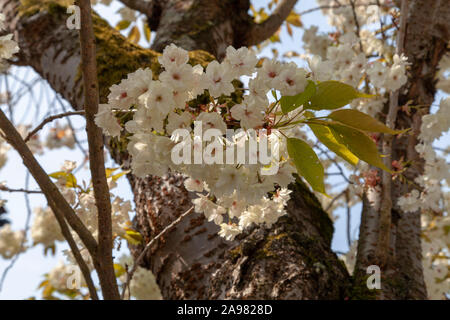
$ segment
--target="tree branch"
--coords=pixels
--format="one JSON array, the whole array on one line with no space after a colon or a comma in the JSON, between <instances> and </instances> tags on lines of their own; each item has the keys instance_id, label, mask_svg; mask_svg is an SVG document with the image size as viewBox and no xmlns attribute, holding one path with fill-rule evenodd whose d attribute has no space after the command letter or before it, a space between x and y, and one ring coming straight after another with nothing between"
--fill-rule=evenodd
<instances>
[{"instance_id":1,"label":"tree branch","mask_svg":"<svg viewBox=\"0 0 450 320\"><path fill-rule=\"evenodd\" d=\"M110 195L106 177L102 130L95 123L95 116L98 112L99 96L97 73L95 35L94 37L90 0L79 0L75 2L80 6L80 13L81 27L80 31L81 53L81 65L83 77L85 110L86 120L86 130L88 139L89 151L90 168L94 192L98 214L98 248L97 252L98 272L104 299L110 300L111 299L118 300L120 297L114 272L112 252L113 247L111 207Z\"/></svg>"},{"instance_id":2,"label":"tree branch","mask_svg":"<svg viewBox=\"0 0 450 320\"><path fill-rule=\"evenodd\" d=\"M48 123L58 119L74 115L84 115L84 110L80 111L66 112L48 117L41 122L37 127L28 134L24 140L26 142L27 142L40 130Z\"/></svg>"},{"instance_id":3,"label":"tree branch","mask_svg":"<svg viewBox=\"0 0 450 320\"><path fill-rule=\"evenodd\" d=\"M120 0L123 4L129 8L140 12L144 14L148 17L152 16L153 7L154 5L153 1L135 0Z\"/></svg>"},{"instance_id":4,"label":"tree branch","mask_svg":"<svg viewBox=\"0 0 450 320\"><path fill-rule=\"evenodd\" d=\"M17 189L9 188L8 187L4 185L0 185L0 191L8 192L10 193L21 192L27 194L42 194L43 192L39 190L29 190L22 188Z\"/></svg>"},{"instance_id":5,"label":"tree branch","mask_svg":"<svg viewBox=\"0 0 450 320\"><path fill-rule=\"evenodd\" d=\"M259 24L254 23L250 28L247 33L247 40L246 42L247 46L255 45L260 43L267 39L271 36L277 31L284 21L289 15L291 11L296 4L297 0L281 0L278 5L268 19L263 22Z\"/></svg>"}]
</instances>

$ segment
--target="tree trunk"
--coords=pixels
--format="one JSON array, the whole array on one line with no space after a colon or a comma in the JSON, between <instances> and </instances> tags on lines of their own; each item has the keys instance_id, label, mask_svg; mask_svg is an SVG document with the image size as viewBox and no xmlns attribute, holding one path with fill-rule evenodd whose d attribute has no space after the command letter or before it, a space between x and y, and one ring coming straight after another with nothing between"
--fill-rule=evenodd
<instances>
[{"instance_id":1,"label":"tree trunk","mask_svg":"<svg viewBox=\"0 0 450 320\"><path fill-rule=\"evenodd\" d=\"M350 279L345 267L331 250L333 227L332 222L315 197L300 180L290 187L294 191L288 206L288 215L282 218L272 228L254 227L232 242L225 241L217 235L217 226L206 221L203 215L192 213L160 240L141 263L155 273L165 299L214 299L218 298L273 299L342 299L348 297ZM66 29L67 10L53 3L39 10L19 7L20 0L0 0L0 11L6 15L11 29L19 43L21 50L19 64L33 67L59 93L77 110L83 107L79 65L80 55L77 31ZM154 48L160 51L166 44L173 42L189 50L204 49L222 58L226 47L231 44L239 45L248 24L245 16L249 1L200 1L166 1L167 5L152 12L158 15L153 22L158 25ZM147 242L167 225L190 207L192 195L184 188L182 178L174 173L162 178L154 177L143 179L128 175L136 202L136 227L144 236ZM158 53L131 44L100 18L94 18L98 50L98 69L101 100L105 102L109 87L140 67L150 67L157 74L160 68L157 59ZM130 164L126 150L126 138L109 140L110 150L114 158L126 167ZM212 58L208 53L194 50L190 54L192 63L206 63ZM132 248L136 256L142 248Z\"/></svg>"},{"instance_id":2,"label":"tree trunk","mask_svg":"<svg viewBox=\"0 0 450 320\"><path fill-rule=\"evenodd\" d=\"M436 78L438 63L447 50L447 44L450 39L450 3L446 1L410 0L404 52L411 64L411 68L407 84L401 90L399 98L399 106L405 106L408 102L413 106L420 106L419 111L411 109L410 114L400 109L398 113L396 128L412 128L410 133L394 139L392 156L393 160L407 159L413 165L403 173L409 181L413 181L418 176L423 173L424 163L415 149L420 131L422 116L428 113L435 97L436 89ZM386 265L382 266L382 290L377 297L385 299L427 299L427 294L423 276L422 261L420 211L404 213L397 205L398 198L415 187L396 178L393 182L392 192L391 233L390 239L391 247L390 256ZM378 238L378 220L380 197L378 193L370 190L365 196L361 221L356 273L358 277L366 273L367 266L379 264L375 255L376 242Z\"/></svg>"}]
</instances>

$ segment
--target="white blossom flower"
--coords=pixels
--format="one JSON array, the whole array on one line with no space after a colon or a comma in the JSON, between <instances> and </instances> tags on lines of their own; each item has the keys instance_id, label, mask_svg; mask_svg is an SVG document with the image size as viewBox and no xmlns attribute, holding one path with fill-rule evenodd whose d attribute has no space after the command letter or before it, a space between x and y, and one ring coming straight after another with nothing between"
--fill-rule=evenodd
<instances>
[{"instance_id":1,"label":"white blossom flower","mask_svg":"<svg viewBox=\"0 0 450 320\"><path fill-rule=\"evenodd\" d=\"M208 89L211 96L216 98L222 95L229 95L234 91L234 87L231 82L232 80L232 75L228 73L226 65L220 64L216 61L212 61L212 62L208 64L204 78L205 87Z\"/></svg>"},{"instance_id":2,"label":"white blossom flower","mask_svg":"<svg viewBox=\"0 0 450 320\"><path fill-rule=\"evenodd\" d=\"M214 112L203 112L205 113L201 113L197 118L196 121L201 121L202 123L203 132L209 129L216 129L220 130L224 135L225 133L227 128L225 123L222 118L218 113Z\"/></svg>"},{"instance_id":3,"label":"white blossom flower","mask_svg":"<svg viewBox=\"0 0 450 320\"><path fill-rule=\"evenodd\" d=\"M278 77L281 85L274 87L281 92L282 95L292 96L303 92L305 88L307 83L306 74L306 70L301 68L297 68L295 63L288 63L283 69L283 70Z\"/></svg>"},{"instance_id":4,"label":"white blossom flower","mask_svg":"<svg viewBox=\"0 0 450 320\"><path fill-rule=\"evenodd\" d=\"M236 78L243 75L251 76L254 71L254 69L258 61L258 59L252 51L245 47L236 50L236 49L229 45L226 50L226 57L224 63L229 66L230 70L229 72Z\"/></svg>"},{"instance_id":5,"label":"white blossom flower","mask_svg":"<svg viewBox=\"0 0 450 320\"><path fill-rule=\"evenodd\" d=\"M179 92L186 91L190 88L190 84L192 83L193 79L193 67L187 64L175 65L177 64L173 64L165 68L165 71L162 72L159 77L160 81L165 85Z\"/></svg>"},{"instance_id":6,"label":"white blossom flower","mask_svg":"<svg viewBox=\"0 0 450 320\"><path fill-rule=\"evenodd\" d=\"M234 240L234 239L237 235L241 233L241 231L239 227L238 226L222 223L221 225L220 223L220 228L219 235L223 237L227 240L230 241Z\"/></svg>"},{"instance_id":7,"label":"white blossom flower","mask_svg":"<svg viewBox=\"0 0 450 320\"><path fill-rule=\"evenodd\" d=\"M173 44L170 45L165 47L164 51L163 49L163 54L158 59L161 65L165 68L167 68L174 64L175 65L179 66L187 63L189 59L188 53L185 49L180 48Z\"/></svg>"},{"instance_id":8,"label":"white blossom flower","mask_svg":"<svg viewBox=\"0 0 450 320\"><path fill-rule=\"evenodd\" d=\"M189 178L184 181L184 185L187 190L193 192L202 192L204 189L204 182L197 179L196 179Z\"/></svg>"},{"instance_id":9,"label":"white blossom flower","mask_svg":"<svg viewBox=\"0 0 450 320\"><path fill-rule=\"evenodd\" d=\"M260 126L264 123L265 113L260 110L254 107L244 104L239 104L232 107L230 111L233 118L240 121L241 127L248 129L255 128Z\"/></svg>"},{"instance_id":10,"label":"white blossom flower","mask_svg":"<svg viewBox=\"0 0 450 320\"><path fill-rule=\"evenodd\" d=\"M42 244L46 247L49 247L55 244L56 241L63 241L65 240L63 236L58 222L54 215L53 211L49 208L38 207L34 209L34 213L35 217L32 224L31 229L31 236L34 244Z\"/></svg>"},{"instance_id":11,"label":"white blossom flower","mask_svg":"<svg viewBox=\"0 0 450 320\"><path fill-rule=\"evenodd\" d=\"M139 97L140 102L148 109L152 112L157 112L161 114L166 115L175 107L175 103L173 98L173 94L172 90L165 85L160 81L152 81L149 88L149 91L145 93Z\"/></svg>"},{"instance_id":12,"label":"white blossom flower","mask_svg":"<svg viewBox=\"0 0 450 320\"><path fill-rule=\"evenodd\" d=\"M122 129L118 121L113 114L110 105L106 104L99 104L99 111L95 117L95 122L98 127L102 128L105 134L113 137L120 136L120 132Z\"/></svg>"},{"instance_id":13,"label":"white blossom flower","mask_svg":"<svg viewBox=\"0 0 450 320\"><path fill-rule=\"evenodd\" d=\"M180 129L182 128L187 130L190 131L192 130L190 126L193 120L192 121L192 116L190 113L186 112L182 112L181 114L176 114L178 113L171 112L168 117L168 122L166 127L167 133L171 135L176 129Z\"/></svg>"}]
</instances>

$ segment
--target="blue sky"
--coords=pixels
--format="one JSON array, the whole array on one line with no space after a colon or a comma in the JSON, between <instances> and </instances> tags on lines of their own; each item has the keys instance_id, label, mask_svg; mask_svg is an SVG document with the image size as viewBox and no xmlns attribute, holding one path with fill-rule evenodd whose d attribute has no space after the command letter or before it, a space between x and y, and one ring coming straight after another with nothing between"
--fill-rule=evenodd
<instances>
[{"instance_id":1,"label":"blue sky","mask_svg":"<svg viewBox=\"0 0 450 320\"><path fill-rule=\"evenodd\" d=\"M36 289L42 279L42 275L52 269L59 259L63 259L61 250L67 246L59 244L57 253L54 257L50 256L43 257L43 247L39 245L29 250L19 258L13 269L10 271L0 294L0 299L23 299L33 296L40 297ZM9 152L7 165L0 170L0 181L7 181L8 188L23 188L26 177L26 172L19 156L14 152ZM12 194L1 192L0 199L7 199L8 218L12 221L13 230L24 229L27 212L23 194L16 193ZM36 157L47 172L58 171L65 159L75 160L80 164L84 160L79 151L65 148L54 151L48 151L42 156ZM273 46L281 52L293 51L302 52L301 39L303 33L301 29L295 28L293 38L288 35L284 27L281 36L282 42ZM31 96L27 95L19 101L15 107L15 121L29 123L37 123L34 113L30 112L30 105L35 105ZM335 222L336 231L333 241L333 249L344 252L348 249L345 232L346 221L344 213L341 209L338 213L342 217ZM33 93L37 99L42 95L42 101L38 119L42 119L48 111L48 106L56 104L45 85L43 84L34 88ZM316 25L323 31L329 31L330 29L325 18L324 18L319 11L302 16L302 21L305 26ZM97 5L96 10L113 25L120 20L120 16L115 13L120 6L115 0L110 8L102 5ZM118 188L113 192L124 198L132 200L132 195L126 179L120 179ZM357 238L360 211L360 207L354 207L352 217L352 232L353 240ZM298 12L318 6L315 0L300 0L296 7ZM30 195L31 207L46 206L46 200L41 195ZM85 140L83 132L83 121L78 117L72 117L74 126L81 129L79 136L80 140ZM84 179L88 182L89 176L87 170L81 170L77 175L78 180ZM11 262L0 259L0 274ZM438 144L442 146L447 146L450 140L447 134ZM266 4L268 0L251 1L257 8ZM16 72L17 77L24 77L26 72L23 68ZM5 85L4 78L0 79L0 91L4 91ZM37 189L35 182L31 179L28 189ZM263 50L262 55L271 56L270 48ZM10 80L9 87L19 86L14 81ZM109 161L110 168L118 166ZM46 137L46 128L42 136ZM6 110L4 105L2 110Z\"/></svg>"}]
</instances>

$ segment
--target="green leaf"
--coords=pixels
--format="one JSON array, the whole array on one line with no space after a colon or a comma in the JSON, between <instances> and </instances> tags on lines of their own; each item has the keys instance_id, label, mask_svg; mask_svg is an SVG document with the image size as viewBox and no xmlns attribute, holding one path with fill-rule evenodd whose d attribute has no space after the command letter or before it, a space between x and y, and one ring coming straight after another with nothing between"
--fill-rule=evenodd
<instances>
[{"instance_id":1,"label":"green leaf","mask_svg":"<svg viewBox=\"0 0 450 320\"><path fill-rule=\"evenodd\" d=\"M299 139L293 138L287 138L287 147L288 153L290 157L293 161L296 167L298 172L310 185L314 190L325 194L324 175L324 169L318 157L312 148L305 142Z\"/></svg>"},{"instance_id":2,"label":"green leaf","mask_svg":"<svg viewBox=\"0 0 450 320\"><path fill-rule=\"evenodd\" d=\"M111 176L115 171L119 169L119 167L115 168L106 168L105 170L105 174L107 178L111 177Z\"/></svg>"},{"instance_id":3,"label":"green leaf","mask_svg":"<svg viewBox=\"0 0 450 320\"><path fill-rule=\"evenodd\" d=\"M376 145L371 138L366 135L365 133L353 128L343 125L336 123L329 123L329 127L334 136L338 142L346 146L350 151L352 153L362 160L385 171L393 172L387 168L383 162Z\"/></svg>"},{"instance_id":4,"label":"green leaf","mask_svg":"<svg viewBox=\"0 0 450 320\"><path fill-rule=\"evenodd\" d=\"M143 238L141 234L140 233L136 231L131 229L127 229L125 235L122 237L124 238L132 245L138 245L142 243L143 242Z\"/></svg>"},{"instance_id":5,"label":"green leaf","mask_svg":"<svg viewBox=\"0 0 450 320\"><path fill-rule=\"evenodd\" d=\"M143 19L143 27L145 39L150 43L151 39L151 30L146 22Z\"/></svg>"},{"instance_id":6,"label":"green leaf","mask_svg":"<svg viewBox=\"0 0 450 320\"><path fill-rule=\"evenodd\" d=\"M44 280L39 284L38 289L40 289L48 285L49 284L49 280L47 279L45 280Z\"/></svg>"},{"instance_id":7,"label":"green leaf","mask_svg":"<svg viewBox=\"0 0 450 320\"><path fill-rule=\"evenodd\" d=\"M302 105L304 105L313 97L316 92L316 86L314 82L310 80L309 80L304 92L298 94L294 96L283 96L280 101L281 107L282 110L284 114L286 114L294 110Z\"/></svg>"},{"instance_id":8,"label":"green leaf","mask_svg":"<svg viewBox=\"0 0 450 320\"><path fill-rule=\"evenodd\" d=\"M66 187L71 188L75 188L79 185L77 185L77 180L73 174L62 171L57 171L59 172L56 172L49 174L49 176L56 179L65 178L66 183Z\"/></svg>"},{"instance_id":9,"label":"green leaf","mask_svg":"<svg viewBox=\"0 0 450 320\"><path fill-rule=\"evenodd\" d=\"M277 94L275 90L271 90L271 93L275 100L278 100Z\"/></svg>"},{"instance_id":10,"label":"green leaf","mask_svg":"<svg viewBox=\"0 0 450 320\"><path fill-rule=\"evenodd\" d=\"M130 170L126 170L124 171L123 171L117 174L112 176L113 181L116 181L123 176L131 172Z\"/></svg>"},{"instance_id":11,"label":"green leaf","mask_svg":"<svg viewBox=\"0 0 450 320\"><path fill-rule=\"evenodd\" d=\"M291 11L291 12L287 18L286 19L287 22L297 27L302 27L303 25L300 19L300 15L296 13L293 11Z\"/></svg>"},{"instance_id":12,"label":"green leaf","mask_svg":"<svg viewBox=\"0 0 450 320\"><path fill-rule=\"evenodd\" d=\"M373 96L361 93L351 86L337 81L325 81L318 84L316 93L311 99L310 109L319 110L330 110L337 109L344 106L348 104L353 100L357 98L368 98Z\"/></svg>"},{"instance_id":13,"label":"green leaf","mask_svg":"<svg viewBox=\"0 0 450 320\"><path fill-rule=\"evenodd\" d=\"M48 253L50 250L53 257L56 253L56 248L55 244L53 244L44 248L44 254L46 257Z\"/></svg>"},{"instance_id":14,"label":"green leaf","mask_svg":"<svg viewBox=\"0 0 450 320\"><path fill-rule=\"evenodd\" d=\"M66 177L68 173L64 171L57 171L59 172L55 172L48 175L51 177L57 179L64 177Z\"/></svg>"},{"instance_id":15,"label":"green leaf","mask_svg":"<svg viewBox=\"0 0 450 320\"><path fill-rule=\"evenodd\" d=\"M406 131L404 130L393 130L388 127L379 121L368 115L359 111L350 109L344 109L342 110L338 110L331 113L328 118L342 123L348 126L361 130L369 132L375 132L391 134L398 134Z\"/></svg>"},{"instance_id":16,"label":"green leaf","mask_svg":"<svg viewBox=\"0 0 450 320\"><path fill-rule=\"evenodd\" d=\"M315 124L310 123L309 126L319 141L323 144L329 149L345 160L351 164L355 166L359 160L354 154L350 152L346 146L338 142L331 131L327 126Z\"/></svg>"},{"instance_id":17,"label":"green leaf","mask_svg":"<svg viewBox=\"0 0 450 320\"><path fill-rule=\"evenodd\" d=\"M126 270L122 265L118 264L114 264L113 267L114 267L115 275L117 278L121 276L126 273Z\"/></svg>"},{"instance_id":18,"label":"green leaf","mask_svg":"<svg viewBox=\"0 0 450 320\"><path fill-rule=\"evenodd\" d=\"M128 39L132 42L138 44L140 40L140 34L139 30L135 25L130 31L128 35Z\"/></svg>"},{"instance_id":19,"label":"green leaf","mask_svg":"<svg viewBox=\"0 0 450 320\"><path fill-rule=\"evenodd\" d=\"M55 288L49 283L43 287L42 295L44 299L50 299L52 296L52 294L55 290Z\"/></svg>"},{"instance_id":20,"label":"green leaf","mask_svg":"<svg viewBox=\"0 0 450 320\"><path fill-rule=\"evenodd\" d=\"M124 30L128 28L130 26L131 22L127 20L123 20L119 22L116 25L116 29L120 31L120 30Z\"/></svg>"}]
</instances>

